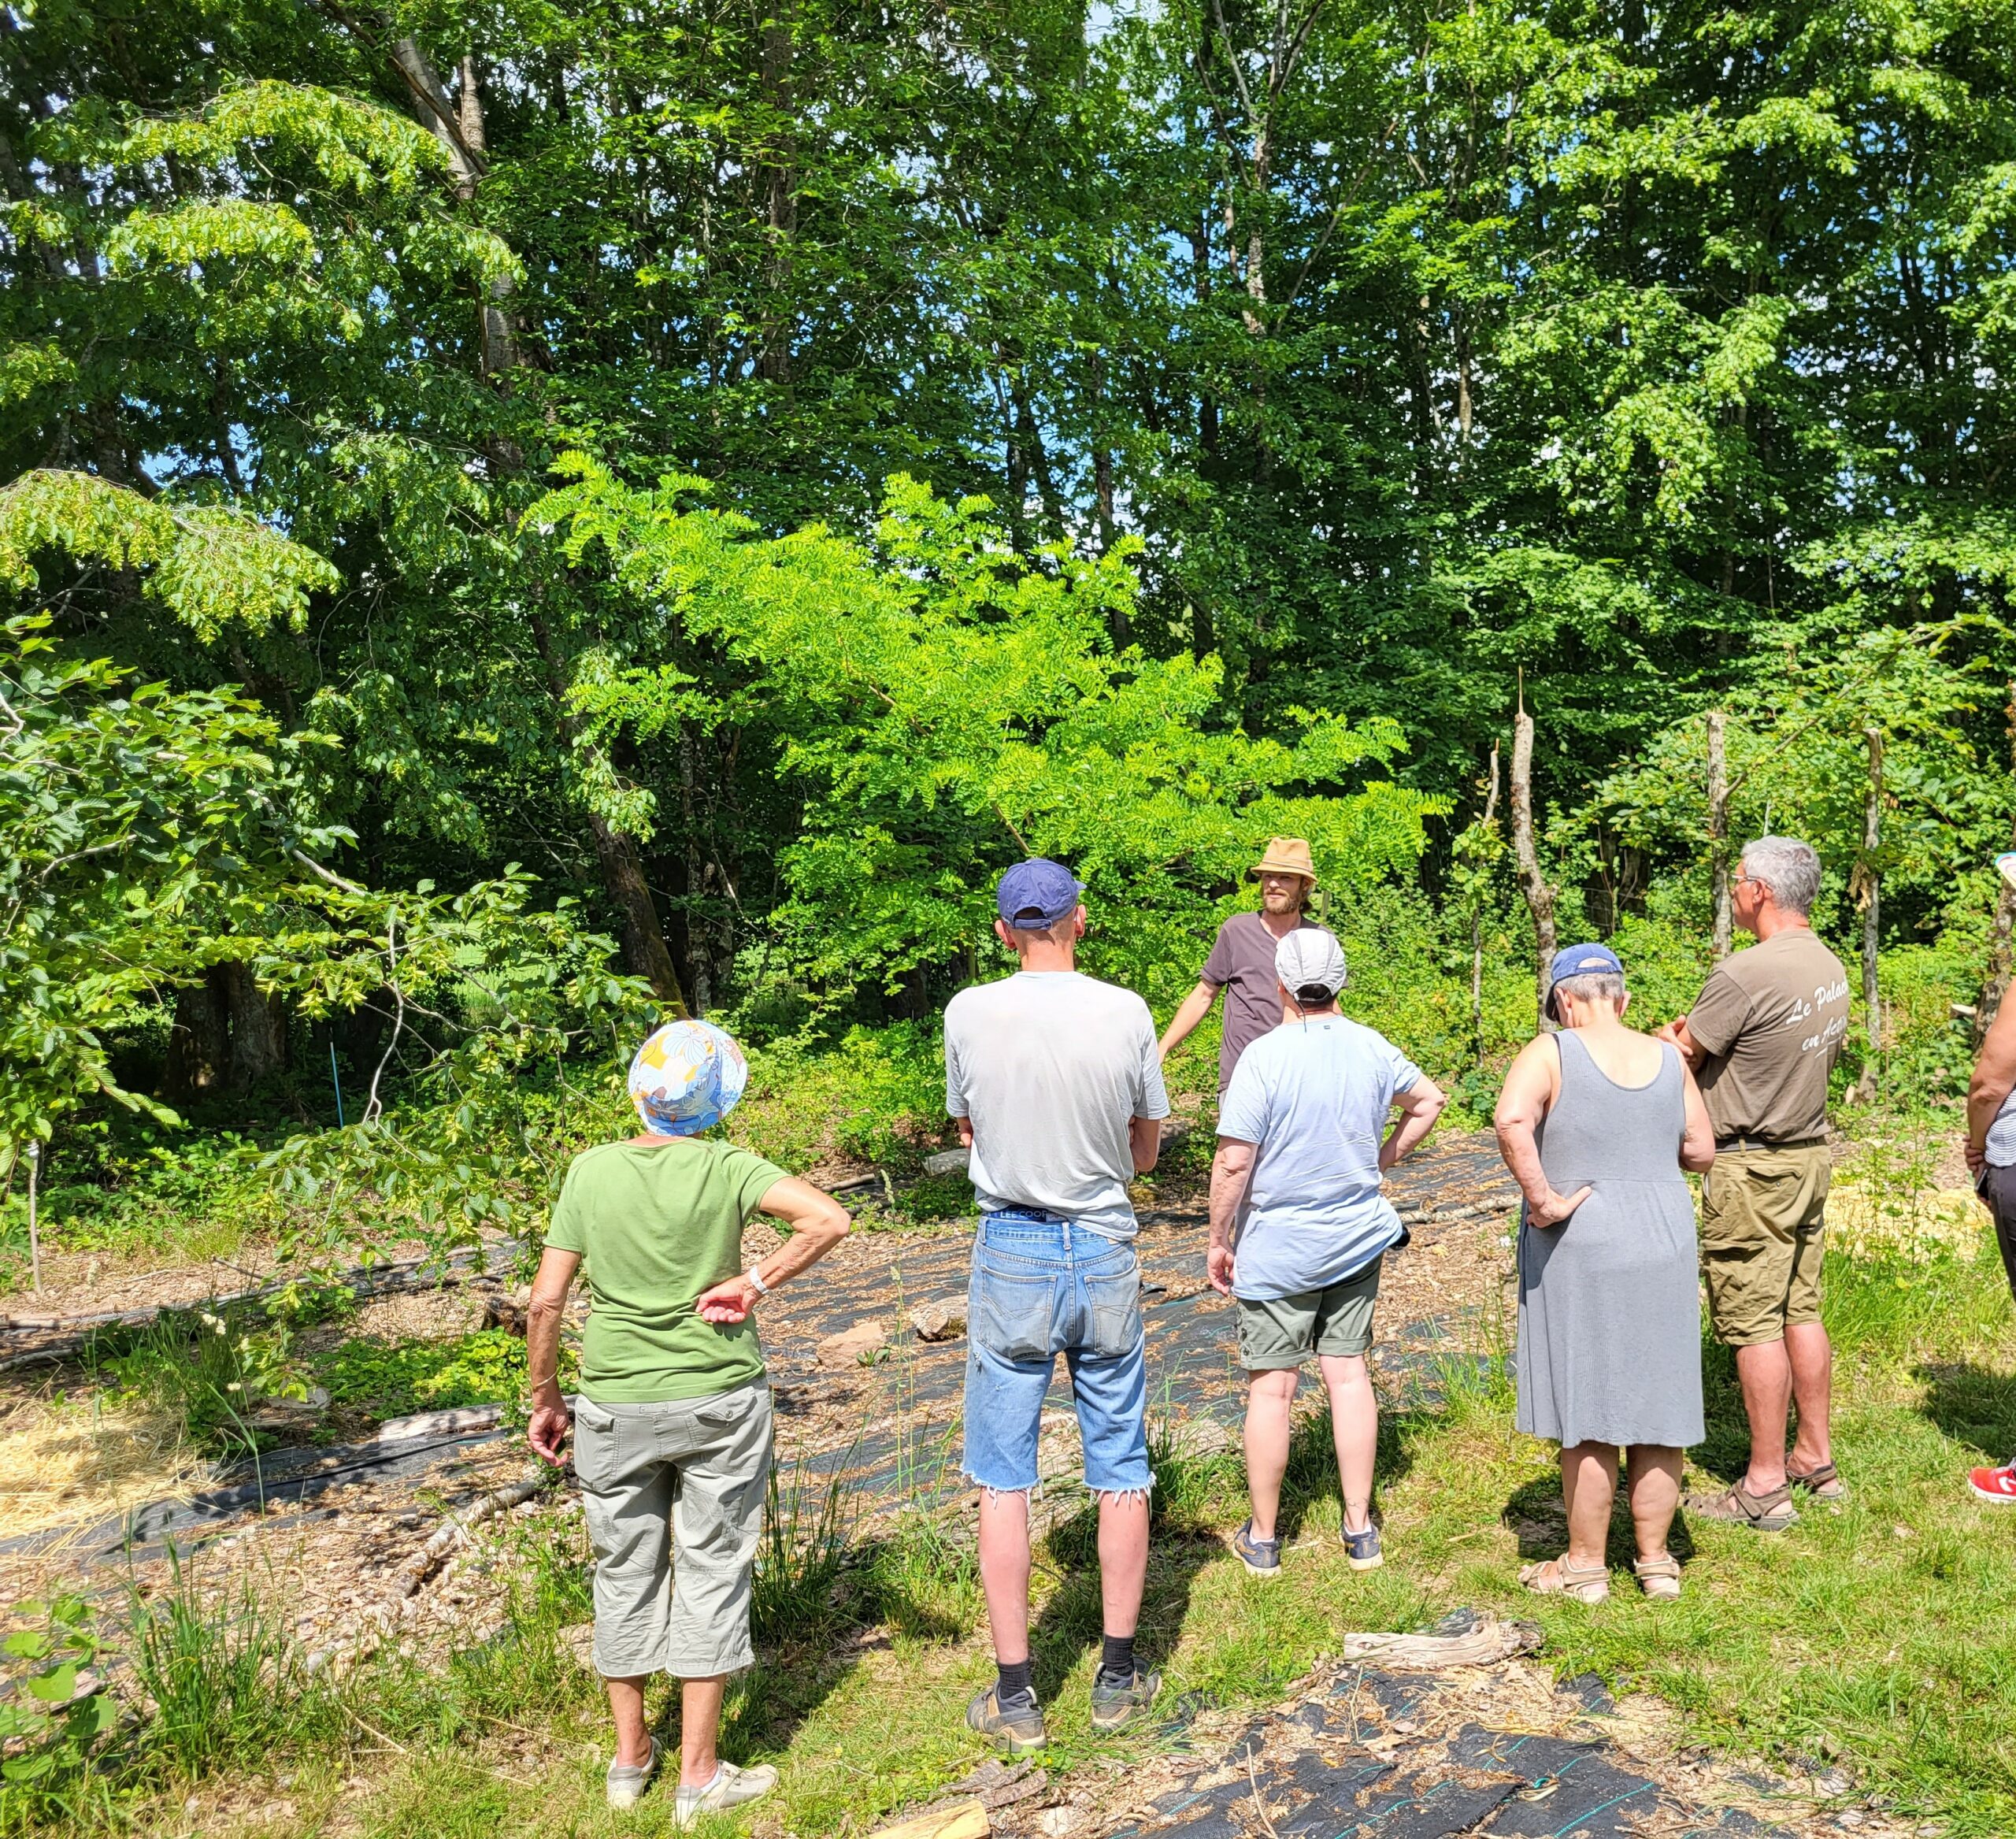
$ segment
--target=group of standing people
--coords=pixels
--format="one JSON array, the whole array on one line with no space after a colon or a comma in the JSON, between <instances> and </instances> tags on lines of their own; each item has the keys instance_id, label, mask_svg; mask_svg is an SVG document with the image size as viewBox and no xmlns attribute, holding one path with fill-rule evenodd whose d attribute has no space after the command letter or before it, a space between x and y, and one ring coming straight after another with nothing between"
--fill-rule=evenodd
<instances>
[{"instance_id":1,"label":"group of standing people","mask_svg":"<svg viewBox=\"0 0 2016 1839\"><path fill-rule=\"evenodd\" d=\"M1230 1543L1256 1576L1280 1571L1280 1500L1300 1369L1314 1362L1329 1400L1340 1478L1341 1548L1354 1570L1384 1561L1372 1501L1378 1416L1367 1360L1383 1256L1406 1238L1382 1177L1433 1129L1445 1095L1397 1046L1340 1013L1344 953L1306 910L1317 873L1306 842L1277 837L1254 868L1262 905L1221 927L1198 984L1158 1040L1142 998L1077 970L1085 890L1061 864L1037 858L1014 865L997 886L995 934L1017 961L1010 977L959 991L945 1012L946 1106L969 1155L979 1214L968 1300L963 1470L978 1490L979 1560L997 1665L965 1722L1016 1752L1046 1742L1029 1651L1030 1513L1044 1400L1065 1357L1097 1520L1102 1640L1088 1711L1095 1729L1119 1730L1145 1715L1161 1683L1135 1652L1151 1528L1145 1339L1130 1183L1155 1168L1169 1107L1162 1062L1224 1000L1206 1276L1235 1305L1250 1515ZM1595 1601L1608 1592L1605 1545L1621 1447L1646 1593L1677 1596L1680 1568L1666 1548L1686 1447L1703 1436L1697 1271L1705 1267L1714 1333L1734 1346L1753 1441L1745 1475L1688 1511L1770 1531L1796 1518L1792 1489L1839 1497L1827 1430L1830 1353L1819 1316L1827 1078L1847 1029L1847 976L1808 925L1820 865L1805 844L1766 836L1744 851L1733 913L1758 944L1718 965L1690 1013L1648 1036L1628 1027L1625 970L1606 946L1573 946L1555 958L1544 1033L1515 1060L1496 1113L1500 1146L1521 1189L1518 1426L1560 1444L1568 1550L1521 1574L1529 1588ZM683 1681L676 1823L754 1800L774 1785L774 1770L727 1764L715 1749L726 1676L750 1663L750 1586L769 1466L772 1410L753 1318L761 1300L839 1243L848 1216L830 1196L708 1132L740 1098L747 1067L733 1040L704 1021L662 1027L639 1051L629 1080L643 1133L576 1157L554 1209L530 1311L533 1448L556 1463L570 1427L595 1562L595 1663L607 1684L618 1744L606 1782L612 1806L634 1805L661 1761L643 1708L652 1673ZM556 1376L561 1313L584 1257L592 1300L572 1409ZM780 1247L741 1270L743 1229L760 1214L785 1230ZM1686 1170L1704 1176L1699 1249ZM2016 1281L2016 1174L2005 1248ZM2002 1035L2016 1086L2016 1019Z\"/></svg>"}]
</instances>

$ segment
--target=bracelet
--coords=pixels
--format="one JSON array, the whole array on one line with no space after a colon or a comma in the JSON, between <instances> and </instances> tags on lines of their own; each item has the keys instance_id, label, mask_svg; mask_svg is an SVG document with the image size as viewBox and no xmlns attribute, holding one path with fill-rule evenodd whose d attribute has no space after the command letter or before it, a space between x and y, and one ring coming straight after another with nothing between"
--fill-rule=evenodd
<instances>
[{"instance_id":1,"label":"bracelet","mask_svg":"<svg viewBox=\"0 0 2016 1839\"><path fill-rule=\"evenodd\" d=\"M752 1266L745 1274L748 1281L752 1285L759 1297L765 1297L770 1294L770 1287L764 1282L760 1274L760 1266Z\"/></svg>"}]
</instances>

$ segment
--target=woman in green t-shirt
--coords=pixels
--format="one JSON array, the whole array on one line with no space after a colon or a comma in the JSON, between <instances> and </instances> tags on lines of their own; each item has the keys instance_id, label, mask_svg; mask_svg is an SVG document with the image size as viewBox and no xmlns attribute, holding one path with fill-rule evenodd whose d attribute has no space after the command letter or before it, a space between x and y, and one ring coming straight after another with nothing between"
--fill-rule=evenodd
<instances>
[{"instance_id":1,"label":"woman in green t-shirt","mask_svg":"<svg viewBox=\"0 0 2016 1839\"><path fill-rule=\"evenodd\" d=\"M772 1405L752 1311L758 1300L814 1262L847 1233L849 1216L832 1197L736 1144L701 1139L741 1098L747 1064L732 1038L706 1022L681 1020L654 1032L632 1061L628 1088L645 1129L638 1136L585 1151L571 1164L549 1226L528 1312L532 1448L556 1465L570 1426L595 1564L595 1663L606 1681L618 1743L606 1785L612 1807L635 1806L658 1767L658 1745L643 1726L643 1686L654 1672L682 1680L681 1757L674 1823L754 1800L776 1783L776 1770L722 1763L715 1748L726 1676L752 1662L749 1629L750 1579L771 1458ZM584 1260L592 1305L583 1341L580 1392L571 1413L556 1380L559 1329L568 1292ZM784 1227L787 1242L743 1272L743 1231L759 1212Z\"/></svg>"}]
</instances>

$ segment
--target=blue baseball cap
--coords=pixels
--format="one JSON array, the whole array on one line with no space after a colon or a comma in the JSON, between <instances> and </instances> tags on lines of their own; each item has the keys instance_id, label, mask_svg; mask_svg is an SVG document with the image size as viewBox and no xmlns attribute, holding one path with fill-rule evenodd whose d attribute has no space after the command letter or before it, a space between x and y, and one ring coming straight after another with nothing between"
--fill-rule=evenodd
<instances>
[{"instance_id":1,"label":"blue baseball cap","mask_svg":"<svg viewBox=\"0 0 2016 1839\"><path fill-rule=\"evenodd\" d=\"M1567 947L1557 951L1550 962L1548 978L1549 988L1545 1011L1549 1019L1558 1020L1554 999L1555 987L1565 979L1581 975L1606 973L1622 977L1625 973L1621 961L1610 947L1598 942Z\"/></svg>"},{"instance_id":2,"label":"blue baseball cap","mask_svg":"<svg viewBox=\"0 0 2016 1839\"><path fill-rule=\"evenodd\" d=\"M1059 864L1047 858L1032 858L1013 866L1002 877L997 888L997 909L1002 920L1010 926L1031 929L1043 929L1069 916L1077 907L1084 888Z\"/></svg>"}]
</instances>

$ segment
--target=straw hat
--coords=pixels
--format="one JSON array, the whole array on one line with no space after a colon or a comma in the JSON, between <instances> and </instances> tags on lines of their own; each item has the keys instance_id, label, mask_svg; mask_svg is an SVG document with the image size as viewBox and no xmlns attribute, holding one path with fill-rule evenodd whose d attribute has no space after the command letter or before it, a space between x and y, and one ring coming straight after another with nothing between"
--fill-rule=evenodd
<instances>
[{"instance_id":1,"label":"straw hat","mask_svg":"<svg viewBox=\"0 0 2016 1839\"><path fill-rule=\"evenodd\" d=\"M1276 873L1297 875L1306 880L1313 888L1317 879L1310 844L1303 839L1278 836L1270 839L1261 858L1248 871L1249 877L1256 878L1263 873Z\"/></svg>"}]
</instances>

